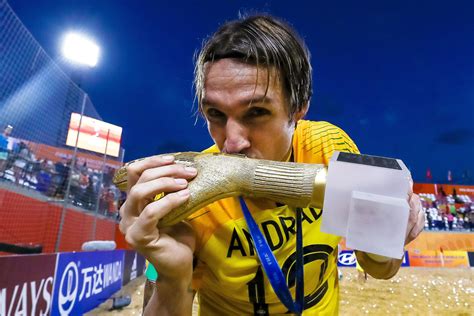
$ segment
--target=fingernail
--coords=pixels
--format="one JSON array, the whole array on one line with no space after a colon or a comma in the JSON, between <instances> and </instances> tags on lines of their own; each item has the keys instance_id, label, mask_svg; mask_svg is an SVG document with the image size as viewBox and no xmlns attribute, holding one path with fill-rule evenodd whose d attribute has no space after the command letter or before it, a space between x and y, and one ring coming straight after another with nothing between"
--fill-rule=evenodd
<instances>
[{"instance_id":1,"label":"fingernail","mask_svg":"<svg viewBox=\"0 0 474 316\"><path fill-rule=\"evenodd\" d=\"M196 173L197 171L197 169L193 167L185 167L185 170L190 173Z\"/></svg>"},{"instance_id":2,"label":"fingernail","mask_svg":"<svg viewBox=\"0 0 474 316\"><path fill-rule=\"evenodd\" d=\"M190 193L189 189L183 189L185 190L178 191L177 194L184 197L185 196L191 195L190 194Z\"/></svg>"},{"instance_id":3,"label":"fingernail","mask_svg":"<svg viewBox=\"0 0 474 316\"><path fill-rule=\"evenodd\" d=\"M166 161L170 161L174 160L174 156L170 155L164 155L166 156L162 156L162 159Z\"/></svg>"},{"instance_id":4,"label":"fingernail","mask_svg":"<svg viewBox=\"0 0 474 316\"><path fill-rule=\"evenodd\" d=\"M184 179L174 179L175 183L179 185L183 185L187 184L187 181Z\"/></svg>"}]
</instances>

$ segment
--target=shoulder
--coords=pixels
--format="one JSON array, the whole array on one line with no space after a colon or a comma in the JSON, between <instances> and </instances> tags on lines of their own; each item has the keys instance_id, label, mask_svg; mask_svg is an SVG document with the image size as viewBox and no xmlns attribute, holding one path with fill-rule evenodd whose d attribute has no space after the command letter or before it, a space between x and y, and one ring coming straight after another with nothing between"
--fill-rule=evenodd
<instances>
[{"instance_id":1,"label":"shoulder","mask_svg":"<svg viewBox=\"0 0 474 316\"><path fill-rule=\"evenodd\" d=\"M295 135L303 141L310 141L315 139L319 139L323 138L323 140L328 141L338 139L338 137L344 137L353 142L349 137L346 132L339 127L331 123L324 121L316 121L300 120L297 125Z\"/></svg>"},{"instance_id":2,"label":"shoulder","mask_svg":"<svg viewBox=\"0 0 474 316\"><path fill-rule=\"evenodd\" d=\"M335 151L359 153L359 150L354 142L347 134L347 133L337 126L325 121L314 121L300 120L295 131L293 142L293 146L297 162L320 163L327 164L332 155Z\"/></svg>"}]
</instances>

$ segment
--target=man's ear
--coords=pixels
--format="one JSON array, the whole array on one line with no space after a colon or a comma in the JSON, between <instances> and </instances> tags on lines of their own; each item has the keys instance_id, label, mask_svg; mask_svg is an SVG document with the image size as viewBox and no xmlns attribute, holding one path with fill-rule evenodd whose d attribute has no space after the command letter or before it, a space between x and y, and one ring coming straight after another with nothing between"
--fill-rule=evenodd
<instances>
[{"instance_id":1,"label":"man's ear","mask_svg":"<svg viewBox=\"0 0 474 316\"><path fill-rule=\"evenodd\" d=\"M295 123L302 119L303 119L307 112L309 107L309 102L307 102L300 110L293 115L293 119Z\"/></svg>"}]
</instances>

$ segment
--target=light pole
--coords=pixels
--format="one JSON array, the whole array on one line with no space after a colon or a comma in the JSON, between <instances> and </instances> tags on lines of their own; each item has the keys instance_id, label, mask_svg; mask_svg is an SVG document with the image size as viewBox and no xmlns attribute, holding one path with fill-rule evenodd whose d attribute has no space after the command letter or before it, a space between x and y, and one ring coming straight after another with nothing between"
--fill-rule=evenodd
<instances>
[{"instance_id":1,"label":"light pole","mask_svg":"<svg viewBox=\"0 0 474 316\"><path fill-rule=\"evenodd\" d=\"M100 49L98 45L91 39L87 36L83 34L75 32L70 32L65 35L62 44L62 54L66 59L74 64L77 64L87 66L91 68L95 67L97 65L100 55Z\"/></svg>"},{"instance_id":2,"label":"light pole","mask_svg":"<svg viewBox=\"0 0 474 316\"><path fill-rule=\"evenodd\" d=\"M96 43L83 34L72 32L65 35L62 44L61 53L70 62L75 65L81 66L85 66L92 68L96 66L98 62L100 54L100 48ZM63 229L66 212L66 207L68 202L71 185L71 176L76 163L77 153L77 145L81 129L82 117L84 114L85 104L87 99L87 95L84 91L83 94L81 109L81 117L76 138L76 142L70 168L69 167L68 181L61 212L59 228L55 248L55 252L58 252L60 245ZM66 106L64 108L66 111Z\"/></svg>"},{"instance_id":3,"label":"light pole","mask_svg":"<svg viewBox=\"0 0 474 316\"><path fill-rule=\"evenodd\" d=\"M75 92L81 88L81 79L85 70L93 68L97 66L100 56L100 48L91 38L82 33L76 32L68 32L62 37L60 45L61 59L68 67L74 69L69 73L73 79L69 81L68 90L66 94L61 121L57 134L56 145L60 147L63 143L64 131L67 130L69 120L68 115L71 111L68 110L69 103L74 105L82 103Z\"/></svg>"}]
</instances>

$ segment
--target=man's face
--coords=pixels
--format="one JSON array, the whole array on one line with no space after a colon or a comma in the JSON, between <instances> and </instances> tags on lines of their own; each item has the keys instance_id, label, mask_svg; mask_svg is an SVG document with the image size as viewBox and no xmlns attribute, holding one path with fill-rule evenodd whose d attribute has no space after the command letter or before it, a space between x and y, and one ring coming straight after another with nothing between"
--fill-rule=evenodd
<instances>
[{"instance_id":1,"label":"man's face","mask_svg":"<svg viewBox=\"0 0 474 316\"><path fill-rule=\"evenodd\" d=\"M8 137L11 133L12 132L12 128L9 126L5 128L4 131L4 135Z\"/></svg>"},{"instance_id":2,"label":"man's face","mask_svg":"<svg viewBox=\"0 0 474 316\"><path fill-rule=\"evenodd\" d=\"M295 122L303 117L305 111L296 114L291 121L289 120L286 99L279 79L275 71L270 71L270 75L267 79L269 68L261 67L257 71L257 67L231 59L223 59L206 65L204 88L202 102L202 110L207 122L209 133L222 153L240 153L252 158L276 160L281 161L287 158L290 151Z\"/></svg>"}]
</instances>

